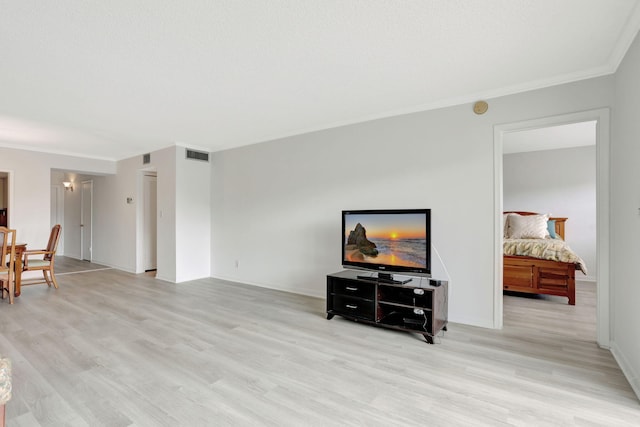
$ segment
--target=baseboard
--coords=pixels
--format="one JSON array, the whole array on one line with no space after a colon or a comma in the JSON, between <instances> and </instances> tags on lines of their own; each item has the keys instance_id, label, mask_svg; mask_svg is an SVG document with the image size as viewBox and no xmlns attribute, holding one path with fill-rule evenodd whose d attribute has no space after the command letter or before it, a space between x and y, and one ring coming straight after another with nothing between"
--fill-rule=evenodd
<instances>
[{"instance_id":1,"label":"baseboard","mask_svg":"<svg viewBox=\"0 0 640 427\"><path fill-rule=\"evenodd\" d=\"M156 274L155 280L161 280L169 283L176 284L178 283L174 280L169 278L163 277L165 276L160 276Z\"/></svg>"},{"instance_id":2,"label":"baseboard","mask_svg":"<svg viewBox=\"0 0 640 427\"><path fill-rule=\"evenodd\" d=\"M452 317L450 308L449 306L448 322L453 323L470 326L483 328L488 329L497 329L493 323L493 318L489 319L482 319L474 317L464 316L456 317Z\"/></svg>"},{"instance_id":3,"label":"baseboard","mask_svg":"<svg viewBox=\"0 0 640 427\"><path fill-rule=\"evenodd\" d=\"M123 271L134 274L136 274L136 273L135 269L131 269L120 266L97 260L96 261L95 259L90 262L92 263L102 265L111 268Z\"/></svg>"},{"instance_id":4,"label":"baseboard","mask_svg":"<svg viewBox=\"0 0 640 427\"><path fill-rule=\"evenodd\" d=\"M326 296L323 291L322 294L318 294L317 290L306 289L306 288L286 289L278 287L263 283L259 283L242 280L235 278L231 278L223 276L211 276L211 278L236 283L269 289L301 295L306 296L317 298L325 298Z\"/></svg>"},{"instance_id":5,"label":"baseboard","mask_svg":"<svg viewBox=\"0 0 640 427\"><path fill-rule=\"evenodd\" d=\"M627 379L639 401L640 399L640 377L628 360L624 355L618 348L614 341L611 345L610 350L616 361L620 367L623 373Z\"/></svg>"}]
</instances>

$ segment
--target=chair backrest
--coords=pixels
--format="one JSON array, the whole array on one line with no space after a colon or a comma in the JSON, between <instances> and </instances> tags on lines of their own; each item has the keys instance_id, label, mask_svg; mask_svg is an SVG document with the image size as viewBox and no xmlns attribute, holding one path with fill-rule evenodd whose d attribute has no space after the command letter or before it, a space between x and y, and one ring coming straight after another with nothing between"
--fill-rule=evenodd
<instances>
[{"instance_id":1,"label":"chair backrest","mask_svg":"<svg viewBox=\"0 0 640 427\"><path fill-rule=\"evenodd\" d=\"M2 260L6 257L7 251L7 241L8 241L7 237L9 233L9 229L5 227L0 227L0 260Z\"/></svg>"},{"instance_id":2,"label":"chair backrest","mask_svg":"<svg viewBox=\"0 0 640 427\"><path fill-rule=\"evenodd\" d=\"M9 270L10 274L13 270L13 266L15 258L15 244L16 232L15 230L0 226L0 271L5 271Z\"/></svg>"},{"instance_id":3,"label":"chair backrest","mask_svg":"<svg viewBox=\"0 0 640 427\"><path fill-rule=\"evenodd\" d=\"M61 224L57 224L52 228L48 244L46 249L49 253L44 256L44 260L50 261L55 254L60 236L61 228Z\"/></svg>"}]
</instances>

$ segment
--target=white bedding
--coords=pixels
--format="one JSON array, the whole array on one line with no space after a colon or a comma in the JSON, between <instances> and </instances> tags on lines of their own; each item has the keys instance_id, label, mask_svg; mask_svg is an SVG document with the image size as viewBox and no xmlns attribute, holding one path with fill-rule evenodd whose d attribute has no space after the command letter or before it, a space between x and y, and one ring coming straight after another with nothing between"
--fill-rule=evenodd
<instances>
[{"instance_id":1,"label":"white bedding","mask_svg":"<svg viewBox=\"0 0 640 427\"><path fill-rule=\"evenodd\" d=\"M542 259L572 263L576 263L576 267L586 275L588 271L583 260L561 239L545 238L547 239L504 239L503 248L504 255L513 256L527 256Z\"/></svg>"}]
</instances>

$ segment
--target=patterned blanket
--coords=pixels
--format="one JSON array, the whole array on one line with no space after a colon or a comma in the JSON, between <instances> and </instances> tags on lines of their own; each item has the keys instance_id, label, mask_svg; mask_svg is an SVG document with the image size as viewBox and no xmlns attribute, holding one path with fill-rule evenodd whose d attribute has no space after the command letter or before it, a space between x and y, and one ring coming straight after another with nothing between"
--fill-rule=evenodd
<instances>
[{"instance_id":1,"label":"patterned blanket","mask_svg":"<svg viewBox=\"0 0 640 427\"><path fill-rule=\"evenodd\" d=\"M561 239L505 239L503 245L504 255L515 256L527 256L542 259L572 263L575 263L578 269L586 275L588 271L583 260Z\"/></svg>"}]
</instances>

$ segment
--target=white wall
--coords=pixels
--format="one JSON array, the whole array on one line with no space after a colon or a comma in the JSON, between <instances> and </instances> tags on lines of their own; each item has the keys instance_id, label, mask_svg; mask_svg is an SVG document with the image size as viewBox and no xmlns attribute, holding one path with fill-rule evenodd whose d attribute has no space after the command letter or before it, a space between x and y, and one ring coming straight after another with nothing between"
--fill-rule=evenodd
<instances>
[{"instance_id":1,"label":"white wall","mask_svg":"<svg viewBox=\"0 0 640 427\"><path fill-rule=\"evenodd\" d=\"M145 170L154 170L157 175L157 278L166 281L177 282L210 277L211 228L210 223L210 179L211 167L209 163L185 159L185 148L175 146L151 152L151 163L143 165L141 155L117 162L118 173L112 176L94 178L94 262L111 266L127 271L139 273L143 272L142 253L143 247L142 223L143 211L142 206L143 194L142 175ZM131 204L126 203L127 196L134 200Z\"/></svg>"},{"instance_id":2,"label":"white wall","mask_svg":"<svg viewBox=\"0 0 640 427\"><path fill-rule=\"evenodd\" d=\"M143 165L141 155L117 162L117 174L112 176L98 177L94 179L94 243L93 258L95 262L135 273L143 272L141 251L142 245L142 203L143 197L142 174L144 170L152 169L157 171L158 179L158 212L163 211L163 217L158 219L158 263L157 278L169 281L175 281L175 146L151 152L151 164ZM127 203L127 198L131 198L133 203Z\"/></svg>"},{"instance_id":3,"label":"white wall","mask_svg":"<svg viewBox=\"0 0 640 427\"><path fill-rule=\"evenodd\" d=\"M529 152L504 155L503 172L503 202L505 211L528 211L553 214L551 216L567 217L565 239L569 245L586 263L588 270L588 278L578 272L576 278L581 279L595 280L596 272L596 146Z\"/></svg>"},{"instance_id":4,"label":"white wall","mask_svg":"<svg viewBox=\"0 0 640 427\"><path fill-rule=\"evenodd\" d=\"M612 242L611 253L613 292L612 291L613 339L612 350L634 388L635 392L640 396L640 309L640 288L638 266L640 259L640 192L638 188L640 181L640 122L639 118L640 110L640 40L637 36L616 74L615 89L615 104L612 117L611 172L611 228Z\"/></svg>"},{"instance_id":5,"label":"white wall","mask_svg":"<svg viewBox=\"0 0 640 427\"><path fill-rule=\"evenodd\" d=\"M50 220L51 170L58 169L107 174L115 172L115 162L43 153L5 148L0 148L0 170L12 172L12 179L10 191L10 225L17 230L17 240L28 243L28 247L36 249L45 247L51 231Z\"/></svg>"},{"instance_id":6,"label":"white wall","mask_svg":"<svg viewBox=\"0 0 640 427\"><path fill-rule=\"evenodd\" d=\"M613 78L605 77L489 100L489 112L481 116L473 114L471 104L368 122L221 152L214 154L212 183L213 197L212 222L212 276L317 296L325 295L326 274L340 269L340 210L345 209L380 208L432 208L432 239L450 275L450 321L493 327L493 266L494 180L493 125L598 108L612 104Z\"/></svg>"},{"instance_id":7,"label":"white wall","mask_svg":"<svg viewBox=\"0 0 640 427\"><path fill-rule=\"evenodd\" d=\"M167 281L177 282L176 255L177 251L176 240L176 193L177 189L176 176L176 147L171 147L151 153L151 162L157 173L157 212L158 216L157 223L157 278ZM142 253L140 253L139 273L143 270L142 263ZM143 187L141 172L138 178L141 191ZM139 218L143 215L142 205L140 205ZM142 190L137 197L142 200ZM142 235L140 235L140 246L143 242Z\"/></svg>"},{"instance_id":8,"label":"white wall","mask_svg":"<svg viewBox=\"0 0 640 427\"><path fill-rule=\"evenodd\" d=\"M114 267L131 272L135 272L135 204L131 205L126 203L126 197L135 195L135 173L128 173L123 167L122 162L117 162L117 173L114 175L94 177L93 182L93 223L92 262Z\"/></svg>"},{"instance_id":9,"label":"white wall","mask_svg":"<svg viewBox=\"0 0 640 427\"><path fill-rule=\"evenodd\" d=\"M210 259L211 241L211 164L207 162L185 158L185 147L176 147L176 191L175 196L176 218L176 281L179 282L207 277L211 275Z\"/></svg>"},{"instance_id":10,"label":"white wall","mask_svg":"<svg viewBox=\"0 0 640 427\"><path fill-rule=\"evenodd\" d=\"M65 181L65 175L62 171L52 170L51 173L51 185L52 189L51 194L51 204L52 210L55 209L55 212L50 212L51 220L49 225L53 225L58 222L62 227L57 249L57 255L65 256L65 235L66 228L64 225L64 196L65 191L62 182Z\"/></svg>"}]
</instances>

